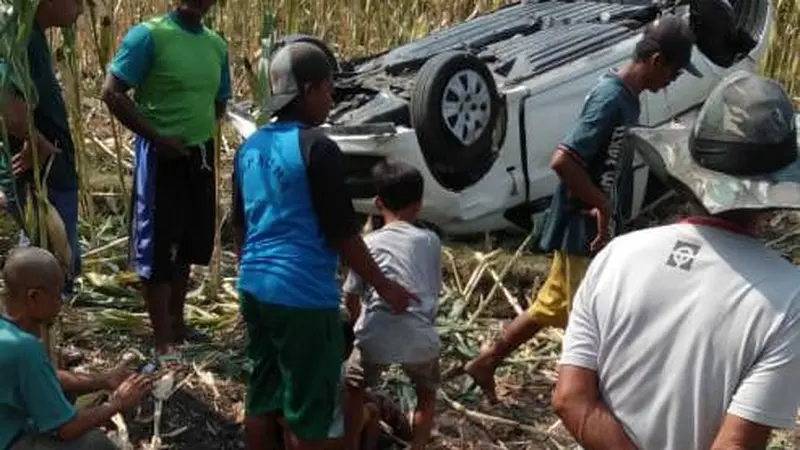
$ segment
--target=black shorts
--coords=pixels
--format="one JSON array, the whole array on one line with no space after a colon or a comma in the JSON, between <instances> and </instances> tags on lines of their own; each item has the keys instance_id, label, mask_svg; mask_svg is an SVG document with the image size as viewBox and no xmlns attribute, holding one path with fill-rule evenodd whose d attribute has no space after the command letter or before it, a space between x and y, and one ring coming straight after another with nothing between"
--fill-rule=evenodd
<instances>
[{"instance_id":1,"label":"black shorts","mask_svg":"<svg viewBox=\"0 0 800 450\"><path fill-rule=\"evenodd\" d=\"M172 159L160 157L147 140L137 136L135 142L135 163L130 215L130 260L132 268L141 279L151 282L170 282L190 265L208 265L214 246L215 224L215 185L214 144L212 139L201 146L190 147L190 157Z\"/></svg>"}]
</instances>

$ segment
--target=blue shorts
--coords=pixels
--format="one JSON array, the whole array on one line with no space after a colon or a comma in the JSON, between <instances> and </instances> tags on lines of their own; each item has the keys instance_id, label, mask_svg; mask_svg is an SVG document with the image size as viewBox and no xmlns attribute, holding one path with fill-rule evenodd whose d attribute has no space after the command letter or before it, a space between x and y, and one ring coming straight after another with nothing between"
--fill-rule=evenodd
<instances>
[{"instance_id":1,"label":"blue shorts","mask_svg":"<svg viewBox=\"0 0 800 450\"><path fill-rule=\"evenodd\" d=\"M207 141L204 145L190 148L190 157L172 159L161 157L148 141L137 136L134 143L135 163L131 205L129 253L131 267L141 279L153 283L170 282L181 276L189 265L208 265L214 247L215 225L215 203L214 146L213 141Z\"/></svg>"}]
</instances>

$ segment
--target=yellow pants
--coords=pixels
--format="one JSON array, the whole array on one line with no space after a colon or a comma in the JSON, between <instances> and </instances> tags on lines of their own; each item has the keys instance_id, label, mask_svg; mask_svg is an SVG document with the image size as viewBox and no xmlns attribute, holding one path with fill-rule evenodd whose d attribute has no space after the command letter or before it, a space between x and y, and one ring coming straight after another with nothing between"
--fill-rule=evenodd
<instances>
[{"instance_id":1,"label":"yellow pants","mask_svg":"<svg viewBox=\"0 0 800 450\"><path fill-rule=\"evenodd\" d=\"M565 328L572 303L573 298L588 267L590 261L589 257L566 254L560 251L555 251L547 279L537 293L535 299L526 312L529 316L542 326Z\"/></svg>"}]
</instances>

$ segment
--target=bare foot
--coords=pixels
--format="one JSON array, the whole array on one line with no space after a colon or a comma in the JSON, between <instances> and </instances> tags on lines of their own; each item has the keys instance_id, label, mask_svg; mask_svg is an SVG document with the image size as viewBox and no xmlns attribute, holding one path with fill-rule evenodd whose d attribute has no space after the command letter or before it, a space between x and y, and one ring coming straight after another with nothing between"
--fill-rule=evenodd
<instances>
[{"instance_id":1,"label":"bare foot","mask_svg":"<svg viewBox=\"0 0 800 450\"><path fill-rule=\"evenodd\" d=\"M481 354L476 358L468 362L464 367L464 372L470 376L480 388L490 403L494 404L498 402L494 376L495 367L491 363L486 354L487 349L482 349Z\"/></svg>"}]
</instances>

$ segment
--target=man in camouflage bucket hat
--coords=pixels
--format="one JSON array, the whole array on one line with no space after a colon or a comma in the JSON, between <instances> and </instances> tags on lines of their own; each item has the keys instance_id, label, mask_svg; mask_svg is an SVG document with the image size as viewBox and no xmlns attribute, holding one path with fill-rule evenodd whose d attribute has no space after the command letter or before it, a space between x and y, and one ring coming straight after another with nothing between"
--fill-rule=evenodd
<instances>
[{"instance_id":1,"label":"man in camouflage bucket hat","mask_svg":"<svg viewBox=\"0 0 800 450\"><path fill-rule=\"evenodd\" d=\"M711 94L701 110L692 129L635 129L631 132L630 141L659 179L667 180L673 179L688 188L709 213L714 214L730 210L775 208L800 209L800 162L797 158L797 118L787 94L778 83L744 72L736 72L723 80Z\"/></svg>"},{"instance_id":2,"label":"man in camouflage bucket hat","mask_svg":"<svg viewBox=\"0 0 800 450\"><path fill-rule=\"evenodd\" d=\"M693 128L678 130L635 130L632 141L659 178L676 180L691 192L708 213L688 218L679 223L633 232L616 238L594 258L577 292L565 334L553 405L566 427L585 448L689 450L700 449L765 449L772 429L794 427L800 393L789 388L800 369L800 291L797 267L764 246L756 237L772 210L787 208L800 209L800 170L795 113L786 92L776 82L743 72L725 78L706 101Z\"/></svg>"}]
</instances>

